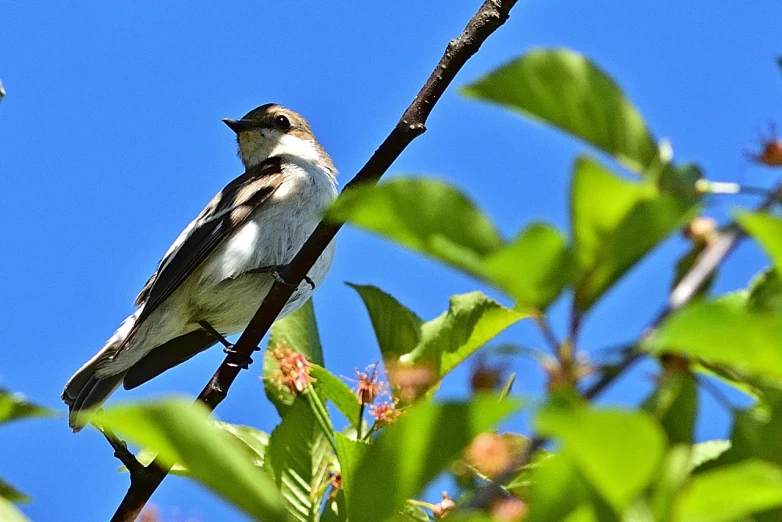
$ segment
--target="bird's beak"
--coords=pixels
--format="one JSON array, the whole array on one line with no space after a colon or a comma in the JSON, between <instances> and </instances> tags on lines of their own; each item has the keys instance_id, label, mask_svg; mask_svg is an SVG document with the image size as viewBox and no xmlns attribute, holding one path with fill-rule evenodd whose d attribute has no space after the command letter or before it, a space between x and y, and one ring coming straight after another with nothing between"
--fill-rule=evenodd
<instances>
[{"instance_id":1,"label":"bird's beak","mask_svg":"<svg viewBox=\"0 0 782 522\"><path fill-rule=\"evenodd\" d=\"M252 121L246 120L240 120L225 118L222 121L232 130L237 134L243 131L253 129L258 127L257 123Z\"/></svg>"}]
</instances>

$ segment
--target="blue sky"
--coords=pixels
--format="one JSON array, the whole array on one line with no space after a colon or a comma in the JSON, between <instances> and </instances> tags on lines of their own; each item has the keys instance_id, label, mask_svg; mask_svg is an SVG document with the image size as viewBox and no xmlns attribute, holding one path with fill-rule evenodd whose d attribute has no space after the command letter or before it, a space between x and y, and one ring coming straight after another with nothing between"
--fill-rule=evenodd
<instances>
[{"instance_id":1,"label":"blue sky","mask_svg":"<svg viewBox=\"0 0 782 522\"><path fill-rule=\"evenodd\" d=\"M268 101L280 102L305 115L347 181L387 134L437 61L448 40L457 34L481 1L413 1L335 4L310 2L147 2L86 0L81 2L0 2L0 75L8 94L0 105L0 206L7 225L0 230L4 267L0 288L0 383L64 412L58 396L66 379L97 350L131 309L131 302L172 240L218 190L241 171L232 133L220 122ZM769 0L750 2L632 2L520 1L508 22L456 78L460 86L534 46L567 46L590 56L620 83L659 137L671 138L676 159L698 161L710 178L768 184L774 177L743 157L781 112L782 77L773 60L781 50L777 36L782 4ZM567 193L570 165L583 144L501 110L463 99L451 88L429 118L429 131L403 154L390 173L424 173L446 179L467 191L509 237L531 220L543 219L567 229ZM342 376L377 359L378 353L367 315L357 295L343 281L377 284L429 320L446 308L449 295L478 289L476 282L366 234L347 229L340 232L335 266L315 298L328 367ZM0 475L36 498L25 510L35 520L107 521L126 489L127 477L118 473L109 447L93 429L73 436L62 418L19 423L0 429ZM581 345L592 353L637 336L663 302L671 279L671 264L685 246L675 238L655 252L600 303L586 320ZM152 499L167 520L245 520L240 514L183 479L169 478ZM218 412L221 419L271 429L278 419L264 397L257 364L241 376ZM132 392L118 392L114 400L198 392L223 357L216 349ZM716 283L719 292L740 288L767 261L756 248L745 246L735 253ZM654 365L646 365L607 393L605 402L635 404L650 388ZM723 437L729 428L727 418L708 396L698 438ZM514 361L518 392L539 395L544 377L530 361ZM532 324L518 324L499 339L543 346ZM442 390L446 397L464 393L467 370L451 374ZM553 309L553 322L561 333L566 306ZM724 218L728 202L719 201L712 213ZM526 429L524 418L509 427Z\"/></svg>"}]
</instances>

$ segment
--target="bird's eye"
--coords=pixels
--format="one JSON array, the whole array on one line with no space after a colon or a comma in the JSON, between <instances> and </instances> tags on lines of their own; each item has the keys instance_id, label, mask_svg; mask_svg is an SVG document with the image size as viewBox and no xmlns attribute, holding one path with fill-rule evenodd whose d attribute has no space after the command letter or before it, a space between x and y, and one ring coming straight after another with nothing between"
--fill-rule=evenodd
<instances>
[{"instance_id":1,"label":"bird's eye","mask_svg":"<svg viewBox=\"0 0 782 522\"><path fill-rule=\"evenodd\" d=\"M291 125L289 119L284 115L280 115L276 116L274 121L276 126L282 130L286 130L290 128Z\"/></svg>"}]
</instances>

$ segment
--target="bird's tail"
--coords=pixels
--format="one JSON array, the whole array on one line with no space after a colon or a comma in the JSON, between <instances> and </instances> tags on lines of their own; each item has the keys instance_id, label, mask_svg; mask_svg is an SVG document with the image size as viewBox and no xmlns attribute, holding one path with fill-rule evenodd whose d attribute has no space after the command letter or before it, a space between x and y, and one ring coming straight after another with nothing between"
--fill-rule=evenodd
<instances>
[{"instance_id":1,"label":"bird's tail","mask_svg":"<svg viewBox=\"0 0 782 522\"><path fill-rule=\"evenodd\" d=\"M105 363L115 355L125 340L135 320L135 314L127 319L97 354L84 364L67 382L61 397L69 408L69 424L74 432L78 432L89 422L97 408L118 388L125 374L125 370L110 376L98 371Z\"/></svg>"},{"instance_id":2,"label":"bird's tail","mask_svg":"<svg viewBox=\"0 0 782 522\"><path fill-rule=\"evenodd\" d=\"M78 432L91 420L96 408L100 407L111 394L118 388L122 381L124 373L101 378L95 375L96 363L89 363L83 367L69 380L61 397L69 405L69 424L74 432Z\"/></svg>"}]
</instances>

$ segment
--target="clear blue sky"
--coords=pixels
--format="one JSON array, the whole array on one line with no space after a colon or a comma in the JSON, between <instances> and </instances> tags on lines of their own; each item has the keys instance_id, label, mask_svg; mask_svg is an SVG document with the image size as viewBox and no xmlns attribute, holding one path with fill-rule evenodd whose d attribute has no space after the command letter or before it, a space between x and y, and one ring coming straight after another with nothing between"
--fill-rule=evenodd
<instances>
[{"instance_id":1,"label":"clear blue sky","mask_svg":"<svg viewBox=\"0 0 782 522\"><path fill-rule=\"evenodd\" d=\"M304 114L348 181L390 130L439 57L447 41L458 33L481 1L399 1L367 3L269 2L146 2L85 0L80 2L0 2L0 76L9 95L0 104L0 206L6 225L0 229L3 265L0 289L0 383L64 412L58 396L67 377L98 349L132 308L131 303L167 246L217 190L241 172L232 133L220 122L268 101L280 102ZM671 138L677 159L700 161L709 177L767 183L772 175L748 162L742 155L782 110L782 78L773 60L782 50L778 36L782 4L771 0L748 2L626 2L520 1L510 20L456 78L460 86L533 46L566 46L589 55L618 80L659 136ZM426 173L449 180L471 194L509 236L534 218L567 227L566 197L571 162L583 145L498 109L462 99L452 88L433 112L427 132L393 166L392 173ZM379 284L428 320L446 308L449 295L476 289L475 282L358 231L341 232L335 266L315 297L328 366L346 376L379 357L370 324L358 297L343 281ZM24 511L37 521L107 521L128 486L108 446L93 429L73 436L62 419L23 422L0 429L0 475L36 498ZM598 305L585 324L582 346L591 351L636 337L664 299L671 277L671 262L683 249L684 242L672 239ZM167 520L245 520L241 515L183 479L169 478L152 499ZM242 374L218 413L222 419L271 429L278 419L263 396L258 364ZM214 349L132 393L119 391L114 400L199 391L223 356ZM741 248L718 278L718 291L740 288L766 260L757 249ZM604 400L632 404L648 391L654 366L650 364L619 384ZM706 397L707 414L698 429L700 439L725 436L728 418ZM516 360L518 392L540 394L543 378L531 363ZM511 328L501 339L543 345L529 323ZM442 394L459 395L465 387L466 370L449 376ZM554 308L554 323L562 327L564 306Z\"/></svg>"}]
</instances>

